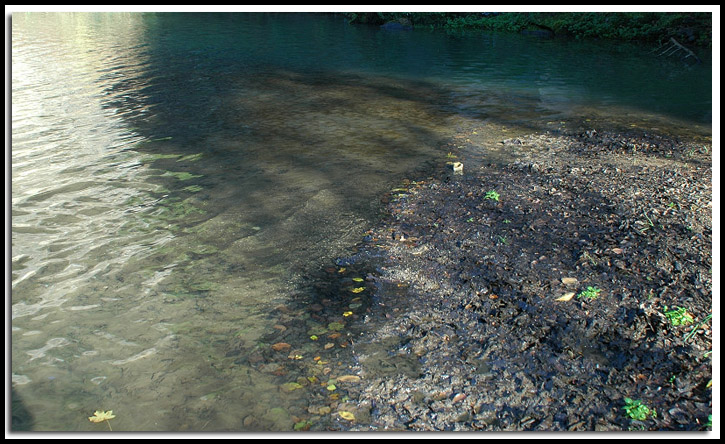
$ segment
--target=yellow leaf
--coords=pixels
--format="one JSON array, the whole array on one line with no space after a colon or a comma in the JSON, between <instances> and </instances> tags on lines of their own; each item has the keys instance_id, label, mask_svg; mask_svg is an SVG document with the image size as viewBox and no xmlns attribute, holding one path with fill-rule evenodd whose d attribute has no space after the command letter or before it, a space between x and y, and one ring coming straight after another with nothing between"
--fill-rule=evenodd
<instances>
[{"instance_id":1,"label":"yellow leaf","mask_svg":"<svg viewBox=\"0 0 725 444\"><path fill-rule=\"evenodd\" d=\"M115 418L115 414L114 416L111 409L111 411L104 412L106 411L96 411L94 412L94 416L87 418L92 422L97 423Z\"/></svg>"},{"instance_id":2,"label":"yellow leaf","mask_svg":"<svg viewBox=\"0 0 725 444\"><path fill-rule=\"evenodd\" d=\"M347 270L345 269L347 268L343 267L339 269L338 272L339 273L343 273Z\"/></svg>"},{"instance_id":3,"label":"yellow leaf","mask_svg":"<svg viewBox=\"0 0 725 444\"><path fill-rule=\"evenodd\" d=\"M350 421L354 421L356 419L355 418L354 414L348 411L340 411L339 414L342 418Z\"/></svg>"},{"instance_id":4,"label":"yellow leaf","mask_svg":"<svg viewBox=\"0 0 725 444\"><path fill-rule=\"evenodd\" d=\"M344 318L345 317L348 317L352 315L354 313L351 311L347 311L343 313Z\"/></svg>"},{"instance_id":5,"label":"yellow leaf","mask_svg":"<svg viewBox=\"0 0 725 444\"><path fill-rule=\"evenodd\" d=\"M359 277L356 277L352 278L353 281L358 282L363 282L364 280L364 279Z\"/></svg>"},{"instance_id":6,"label":"yellow leaf","mask_svg":"<svg viewBox=\"0 0 725 444\"><path fill-rule=\"evenodd\" d=\"M365 290L365 288L363 287L357 287L359 288L355 288L351 290L354 293L359 293Z\"/></svg>"}]
</instances>

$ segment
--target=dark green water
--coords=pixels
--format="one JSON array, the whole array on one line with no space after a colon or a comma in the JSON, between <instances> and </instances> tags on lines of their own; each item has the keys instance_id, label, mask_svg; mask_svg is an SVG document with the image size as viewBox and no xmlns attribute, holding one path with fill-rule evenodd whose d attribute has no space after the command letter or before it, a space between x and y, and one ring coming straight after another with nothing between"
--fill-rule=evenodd
<instances>
[{"instance_id":1,"label":"dark green water","mask_svg":"<svg viewBox=\"0 0 725 444\"><path fill-rule=\"evenodd\" d=\"M106 431L106 425L87 421L95 410L113 410L117 417L110 422L114 430L161 431L291 430L294 417L309 419L308 397L301 391L279 391L286 379L245 357L270 346L268 333L292 320L275 307L306 298L301 286L307 276L348 251L379 218L379 198L415 168L446 161L441 146L461 128L483 125L543 130L551 121L585 119L614 121L708 135L711 127L711 65L707 56L703 65L691 66L647 54L653 48L475 33L391 32L346 24L341 17L306 14L253 14L14 13L12 19L12 373L15 424L34 431ZM314 367L312 348L300 361ZM320 420L334 428L337 419L323 416Z\"/></svg>"}]
</instances>

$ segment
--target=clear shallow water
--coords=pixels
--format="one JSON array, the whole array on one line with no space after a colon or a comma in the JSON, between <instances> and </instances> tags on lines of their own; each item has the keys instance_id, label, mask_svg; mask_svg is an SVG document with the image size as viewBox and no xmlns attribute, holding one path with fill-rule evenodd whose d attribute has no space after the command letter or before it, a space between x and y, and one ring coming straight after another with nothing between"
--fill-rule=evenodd
<instances>
[{"instance_id":1,"label":"clear shallow water","mask_svg":"<svg viewBox=\"0 0 725 444\"><path fill-rule=\"evenodd\" d=\"M647 55L648 48L532 39L519 36L384 31L347 25L338 17L297 14L15 14L12 18L12 375L18 424L33 430L100 431L106 427L86 420L96 410L114 410L113 430L289 430L289 415L302 416L308 408L303 392L281 393L278 387L290 378L263 371L259 362L243 358L269 346L268 333L291 319L276 307L306 298L301 285L307 275L349 251L378 216L379 197L415 167L446 159L440 148L457 129L482 123L540 129L549 121L584 116L680 127L707 135L711 116L710 65L689 67Z\"/></svg>"}]
</instances>

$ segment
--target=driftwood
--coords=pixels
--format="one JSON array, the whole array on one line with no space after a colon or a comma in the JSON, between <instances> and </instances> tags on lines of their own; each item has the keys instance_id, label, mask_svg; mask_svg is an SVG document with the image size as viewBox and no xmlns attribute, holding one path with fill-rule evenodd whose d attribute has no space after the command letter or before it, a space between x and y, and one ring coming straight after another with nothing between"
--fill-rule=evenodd
<instances>
[{"instance_id":1,"label":"driftwood","mask_svg":"<svg viewBox=\"0 0 725 444\"><path fill-rule=\"evenodd\" d=\"M681 57L683 61L691 57L697 62L695 63L701 63L701 61L694 53L694 52L679 43L676 39L672 37L669 41L663 44L651 52L659 52L658 56L676 56Z\"/></svg>"}]
</instances>

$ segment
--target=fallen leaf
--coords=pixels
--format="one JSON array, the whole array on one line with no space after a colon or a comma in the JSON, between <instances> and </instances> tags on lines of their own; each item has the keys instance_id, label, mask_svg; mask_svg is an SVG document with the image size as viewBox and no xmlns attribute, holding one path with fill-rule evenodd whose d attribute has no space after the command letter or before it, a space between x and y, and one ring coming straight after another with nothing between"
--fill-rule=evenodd
<instances>
[{"instance_id":1,"label":"fallen leaf","mask_svg":"<svg viewBox=\"0 0 725 444\"><path fill-rule=\"evenodd\" d=\"M562 283L566 285L574 285L578 283L578 279L569 277L565 277L561 279Z\"/></svg>"},{"instance_id":2,"label":"fallen leaf","mask_svg":"<svg viewBox=\"0 0 725 444\"><path fill-rule=\"evenodd\" d=\"M339 416L346 420L353 421L355 420L355 418L354 414L348 411L341 411L337 414L339 414Z\"/></svg>"},{"instance_id":3,"label":"fallen leaf","mask_svg":"<svg viewBox=\"0 0 725 444\"><path fill-rule=\"evenodd\" d=\"M363 287L359 287L357 288L353 288L351 291L354 293L359 293L365 290L365 288Z\"/></svg>"},{"instance_id":4,"label":"fallen leaf","mask_svg":"<svg viewBox=\"0 0 725 444\"><path fill-rule=\"evenodd\" d=\"M364 280L364 279L359 277L356 277L352 278L353 281L358 282L363 282Z\"/></svg>"},{"instance_id":5,"label":"fallen leaf","mask_svg":"<svg viewBox=\"0 0 725 444\"><path fill-rule=\"evenodd\" d=\"M312 424L309 422L305 420L295 423L294 428L295 431L305 431L309 430L309 429Z\"/></svg>"},{"instance_id":6,"label":"fallen leaf","mask_svg":"<svg viewBox=\"0 0 725 444\"><path fill-rule=\"evenodd\" d=\"M347 311L343 313L343 317L348 317L354 314L353 313L352 311Z\"/></svg>"},{"instance_id":7,"label":"fallen leaf","mask_svg":"<svg viewBox=\"0 0 725 444\"><path fill-rule=\"evenodd\" d=\"M90 417L88 417L89 421L96 423L109 420L115 418L115 414L114 416L112 410L110 411L96 411L94 412L94 416Z\"/></svg>"},{"instance_id":8,"label":"fallen leaf","mask_svg":"<svg viewBox=\"0 0 725 444\"><path fill-rule=\"evenodd\" d=\"M280 386L280 389L285 392L291 392L295 390L303 388L304 387L300 384L295 382L287 382L289 383L285 383Z\"/></svg>"},{"instance_id":9,"label":"fallen leaf","mask_svg":"<svg viewBox=\"0 0 725 444\"><path fill-rule=\"evenodd\" d=\"M334 347L334 343L327 343L324 345L324 349L327 350Z\"/></svg>"},{"instance_id":10,"label":"fallen leaf","mask_svg":"<svg viewBox=\"0 0 725 444\"><path fill-rule=\"evenodd\" d=\"M569 292L556 299L556 301L568 301L572 299L574 297L575 293L576 292Z\"/></svg>"},{"instance_id":11,"label":"fallen leaf","mask_svg":"<svg viewBox=\"0 0 725 444\"><path fill-rule=\"evenodd\" d=\"M336 322L333 322L327 325L329 330L338 331L343 329L344 328L344 324Z\"/></svg>"}]
</instances>

